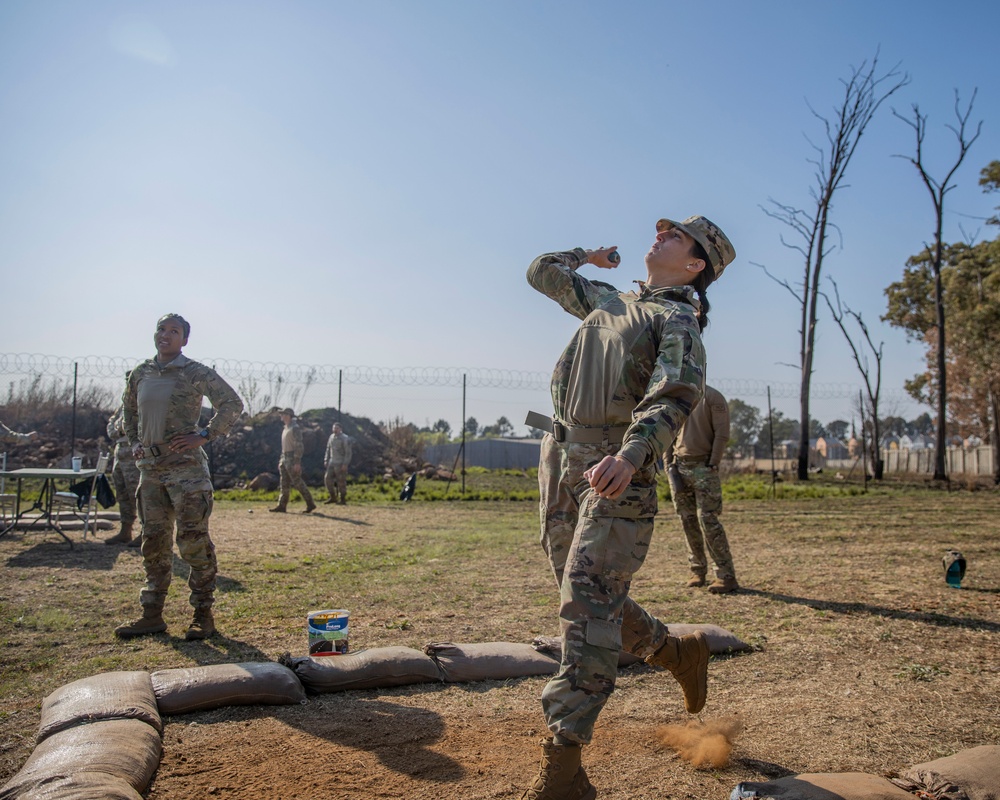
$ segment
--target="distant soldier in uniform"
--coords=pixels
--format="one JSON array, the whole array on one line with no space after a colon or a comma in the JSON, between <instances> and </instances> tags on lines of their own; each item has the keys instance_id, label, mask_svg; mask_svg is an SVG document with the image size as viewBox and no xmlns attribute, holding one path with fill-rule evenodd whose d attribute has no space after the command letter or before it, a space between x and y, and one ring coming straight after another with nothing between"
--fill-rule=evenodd
<instances>
[{"instance_id":1,"label":"distant soldier in uniform","mask_svg":"<svg viewBox=\"0 0 1000 800\"><path fill-rule=\"evenodd\" d=\"M172 541L176 522L176 539L180 556L190 568L188 583L194 616L184 638L189 640L206 639L216 631L212 610L217 571L216 552L208 530L214 497L208 461L202 445L228 433L239 419L244 406L238 395L214 370L181 354L190 334L190 325L178 314L166 314L157 321L154 339L157 355L131 370L123 397L124 426L139 472L138 510L143 529L141 550L147 583L139 595L143 616L114 629L117 636L127 638L166 631L162 612L172 574ZM207 397L215 412L204 429L199 426L203 397Z\"/></svg>"},{"instance_id":2,"label":"distant soldier in uniform","mask_svg":"<svg viewBox=\"0 0 1000 800\"><path fill-rule=\"evenodd\" d=\"M328 440L324 458L325 475L324 482L330 496L326 503L333 503L346 504L346 497L348 468L352 457L353 438L343 433L340 423L334 423L331 435Z\"/></svg>"},{"instance_id":3,"label":"distant soldier in uniform","mask_svg":"<svg viewBox=\"0 0 1000 800\"><path fill-rule=\"evenodd\" d=\"M533 785L522 794L522 800L590 800L597 795L581 764L581 746L590 742L597 717L614 689L620 649L670 671L682 686L687 712L696 714L704 705L707 693L708 642L701 632L677 637L629 597L630 580L644 561L651 538L656 507L656 465L703 394L705 357L701 336L709 307L705 290L734 258L734 249L722 231L705 217L694 216L681 223L661 218L653 245L646 255L647 282L639 282L639 292L622 293L610 285L581 277L577 270L588 263L606 269L617 266L616 247L551 253L538 257L528 268L528 282L583 322L555 366L551 386L555 415L551 418L531 413L526 424L549 431L542 441L539 470L541 541L560 589L561 665L542 693L542 709L551 735L542 741L541 769Z\"/></svg>"},{"instance_id":4,"label":"distant soldier in uniform","mask_svg":"<svg viewBox=\"0 0 1000 800\"><path fill-rule=\"evenodd\" d=\"M104 542L109 545L126 544L131 547L141 546L141 532L133 538L133 528L137 516L136 497L140 476L139 470L135 462L124 426L124 408L122 404L107 423L107 435L114 444L114 462L112 477L119 508L121 528L117 534Z\"/></svg>"},{"instance_id":5,"label":"distant soldier in uniform","mask_svg":"<svg viewBox=\"0 0 1000 800\"><path fill-rule=\"evenodd\" d=\"M26 443L35 440L38 435L36 431L32 431L27 433L20 433L14 431L0 421L0 445L14 445Z\"/></svg>"},{"instance_id":6,"label":"distant soldier in uniform","mask_svg":"<svg viewBox=\"0 0 1000 800\"><path fill-rule=\"evenodd\" d=\"M281 438L281 455L279 460L280 488L278 504L268 511L280 513L285 513L292 488L298 489L308 507L301 513L310 514L316 507L312 495L302 477L301 461L304 450L303 438L301 430L297 423L293 409L287 408L280 412L280 417L285 426Z\"/></svg>"},{"instance_id":7,"label":"distant soldier in uniform","mask_svg":"<svg viewBox=\"0 0 1000 800\"><path fill-rule=\"evenodd\" d=\"M706 386L704 399L693 410L669 450L666 458L673 505L682 522L687 544L689 565L693 574L687 585L693 587L705 586L707 572L706 549L714 564L715 579L708 587L709 593L720 594L734 592L739 588L725 531L718 517L722 507L721 485L719 468L730 434L729 410L725 397L713 387Z\"/></svg>"}]
</instances>

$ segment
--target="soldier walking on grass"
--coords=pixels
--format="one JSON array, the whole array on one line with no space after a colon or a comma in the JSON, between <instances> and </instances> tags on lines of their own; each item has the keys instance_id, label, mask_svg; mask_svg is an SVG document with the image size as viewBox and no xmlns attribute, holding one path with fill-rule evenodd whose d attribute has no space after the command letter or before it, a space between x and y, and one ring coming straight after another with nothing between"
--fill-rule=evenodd
<instances>
[{"instance_id":1,"label":"soldier walking on grass","mask_svg":"<svg viewBox=\"0 0 1000 800\"><path fill-rule=\"evenodd\" d=\"M639 292L622 293L610 285L581 277L577 270L588 263L607 270L618 265L616 247L552 253L538 257L528 269L528 282L583 322L554 368L552 383L553 418L531 413L526 423L548 431L542 441L539 470L542 545L560 589L561 667L542 692L542 709L551 735L542 741L541 769L533 785L522 794L522 800L591 800L597 796L581 764L581 746L590 743L597 717L614 689L619 655L622 649L670 671L682 686L687 712L696 714L705 705L709 648L702 632L677 637L628 596L632 575L641 567L650 543L656 506L655 466L704 392L705 355L701 337L709 308L706 289L736 256L724 232L703 216L694 216L681 223L661 218L653 245L645 257L648 281L639 283Z\"/></svg>"},{"instance_id":2,"label":"soldier walking on grass","mask_svg":"<svg viewBox=\"0 0 1000 800\"><path fill-rule=\"evenodd\" d=\"M349 466L352 456L353 439L347 435L343 433L340 423L334 423L331 435L328 440L324 460L325 473L324 481L329 494L328 504L335 503L346 504L346 482Z\"/></svg>"},{"instance_id":3,"label":"soldier walking on grass","mask_svg":"<svg viewBox=\"0 0 1000 800\"><path fill-rule=\"evenodd\" d=\"M143 616L116 628L115 634L123 639L166 631L162 613L172 574L172 542L176 522L176 539L180 556L190 568L188 583L194 616L184 638L191 640L206 639L216 631L212 610L217 571L216 552L208 530L214 497L207 457L201 445L227 434L238 420L244 408L238 394L212 369L182 355L191 327L179 314L168 314L158 319L154 339L157 355L134 368L129 375L123 399L124 426L140 475L137 499L139 515L143 527L142 552L146 583L140 594ZM207 397L215 412L204 429L199 426L203 397Z\"/></svg>"},{"instance_id":4,"label":"soldier walking on grass","mask_svg":"<svg viewBox=\"0 0 1000 800\"><path fill-rule=\"evenodd\" d=\"M682 522L687 545L689 566L693 574L687 585L691 588L705 586L707 572L706 549L714 564L716 578L708 587L709 593L720 594L735 592L739 588L726 533L718 517L722 507L721 481L718 470L730 435L730 416L725 397L713 387L706 386L704 398L691 413L671 447L666 458L673 505Z\"/></svg>"},{"instance_id":5,"label":"soldier walking on grass","mask_svg":"<svg viewBox=\"0 0 1000 800\"><path fill-rule=\"evenodd\" d=\"M298 489L308 507L301 513L309 514L317 507L310 492L302 477L301 461L304 449L302 432L297 422L293 409L285 408L279 413L284 426L281 438L281 454L279 462L280 486L278 504L269 510L270 512L285 513L292 488Z\"/></svg>"},{"instance_id":6,"label":"soldier walking on grass","mask_svg":"<svg viewBox=\"0 0 1000 800\"><path fill-rule=\"evenodd\" d=\"M121 527L118 533L105 541L106 545L125 544L130 547L137 547L141 545L141 532L133 538L133 530L137 515L136 496L140 478L140 474L131 450L124 426L124 409L122 404L107 423L107 436L114 444L114 462L112 477L119 509Z\"/></svg>"}]
</instances>

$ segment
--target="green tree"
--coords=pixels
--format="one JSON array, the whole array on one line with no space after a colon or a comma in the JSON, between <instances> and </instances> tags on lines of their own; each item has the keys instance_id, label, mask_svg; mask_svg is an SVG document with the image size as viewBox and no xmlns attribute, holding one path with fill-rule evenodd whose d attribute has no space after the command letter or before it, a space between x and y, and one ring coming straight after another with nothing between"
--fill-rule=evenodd
<instances>
[{"instance_id":1,"label":"green tree","mask_svg":"<svg viewBox=\"0 0 1000 800\"><path fill-rule=\"evenodd\" d=\"M450 434L451 430L450 424L445 419L440 419L432 426L432 431L435 433L440 433L446 436Z\"/></svg>"},{"instance_id":2,"label":"green tree","mask_svg":"<svg viewBox=\"0 0 1000 800\"><path fill-rule=\"evenodd\" d=\"M479 424L475 417L468 417L465 422L464 430L468 437L475 438L479 430Z\"/></svg>"},{"instance_id":3,"label":"green tree","mask_svg":"<svg viewBox=\"0 0 1000 800\"><path fill-rule=\"evenodd\" d=\"M949 321L949 345L944 360L944 374L952 388L950 394L949 419L960 431L971 431L991 440L996 464L1000 451L997 434L999 410L997 400L1000 395L1000 239L970 246L965 244L948 245L943 248L945 262L940 275L945 316ZM884 320L904 330L908 338L922 342L926 348L927 370L906 382L907 391L918 401L934 405L941 388L937 378L940 359L940 341L937 335L938 316L936 312L930 251L926 250L910 259L902 280L887 287L888 310ZM1000 471L993 478L1000 483Z\"/></svg>"},{"instance_id":4,"label":"green tree","mask_svg":"<svg viewBox=\"0 0 1000 800\"><path fill-rule=\"evenodd\" d=\"M501 416L494 425L484 427L482 431L482 436L489 438L495 438L509 436L513 431L513 427L509 421L505 416Z\"/></svg>"},{"instance_id":5,"label":"green tree","mask_svg":"<svg viewBox=\"0 0 1000 800\"><path fill-rule=\"evenodd\" d=\"M983 191L986 193L1000 191L1000 160L994 160L989 163L981 172L979 184L984 187ZM987 220L988 224L995 225L1000 225L1000 214L997 214ZM1000 205L995 210L1000 212Z\"/></svg>"},{"instance_id":6,"label":"green tree","mask_svg":"<svg viewBox=\"0 0 1000 800\"><path fill-rule=\"evenodd\" d=\"M742 456L752 453L763 424L760 410L737 398L733 398L727 401L730 417L730 437L729 444L735 452Z\"/></svg>"},{"instance_id":7,"label":"green tree","mask_svg":"<svg viewBox=\"0 0 1000 800\"><path fill-rule=\"evenodd\" d=\"M797 420L785 418L781 411L773 410L770 419L764 416L762 427L758 439L757 454L763 456L770 456L770 449L773 436L773 443L776 449L781 442L800 439L800 425Z\"/></svg>"},{"instance_id":8,"label":"green tree","mask_svg":"<svg viewBox=\"0 0 1000 800\"><path fill-rule=\"evenodd\" d=\"M826 428L829 435L834 438L841 441L846 441L850 429L850 425L847 421L838 419L827 423Z\"/></svg>"}]
</instances>

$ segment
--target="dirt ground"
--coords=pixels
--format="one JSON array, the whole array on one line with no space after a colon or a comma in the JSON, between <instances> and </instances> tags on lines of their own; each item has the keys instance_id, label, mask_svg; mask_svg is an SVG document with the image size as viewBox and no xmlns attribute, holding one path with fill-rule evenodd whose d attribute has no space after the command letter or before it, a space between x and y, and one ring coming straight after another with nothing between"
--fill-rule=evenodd
<instances>
[{"instance_id":1,"label":"dirt ground","mask_svg":"<svg viewBox=\"0 0 1000 800\"><path fill-rule=\"evenodd\" d=\"M997 556L1000 498L994 493L940 493L802 501L727 503L724 516L744 590L723 598L684 588L687 572L678 526L666 509L659 516L653 550L633 586L633 595L665 622L718 623L755 647L751 653L712 658L705 720L735 717L745 726L727 767L697 770L657 743L658 726L687 720L679 690L670 676L641 665L625 668L583 759L601 799L726 798L736 784L797 773L854 771L887 774L979 744L1000 744L1000 564ZM304 654L303 608L323 604L297 596L303 582L317 581L317 552L342 565L315 597L336 598L352 610L352 647L419 646L430 641L523 641L557 632L555 591L537 545L532 503L349 507L313 517L270 515L220 503L211 522L226 582L217 607L222 635L206 644L182 642L186 595L178 577L166 610L172 633L122 646L108 632L133 600L140 570L135 550L78 544L70 556L57 537L14 536L2 538L5 669L37 669L32 630L10 623L10 616L67 588L78 598L78 613L98 620L82 648L105 669L153 669ZM303 798L326 794L341 798L516 798L535 775L543 727L538 700L545 678L440 684L311 696L305 706L235 707L165 718L164 754L147 796L152 800L199 798ZM35 681L12 685L2 735L4 782L29 754L41 698L61 683L80 677L71 664L54 663ZM961 591L949 589L942 579L941 554L952 545L964 550L971 570ZM438 551L409 550L401 543L414 536ZM475 535L496 537L490 545L476 543ZM351 558L360 564L356 571L341 568ZM391 587L413 581L399 596Z\"/></svg>"}]
</instances>

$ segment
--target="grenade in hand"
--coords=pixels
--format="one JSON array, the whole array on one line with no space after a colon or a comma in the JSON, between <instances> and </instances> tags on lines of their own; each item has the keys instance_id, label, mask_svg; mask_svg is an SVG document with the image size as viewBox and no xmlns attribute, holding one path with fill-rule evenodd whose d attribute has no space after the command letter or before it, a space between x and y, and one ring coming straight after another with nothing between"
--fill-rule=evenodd
<instances>
[{"instance_id":1,"label":"grenade in hand","mask_svg":"<svg viewBox=\"0 0 1000 800\"><path fill-rule=\"evenodd\" d=\"M607 255L608 261L616 264L620 262L620 256L617 251L613 251Z\"/></svg>"}]
</instances>

